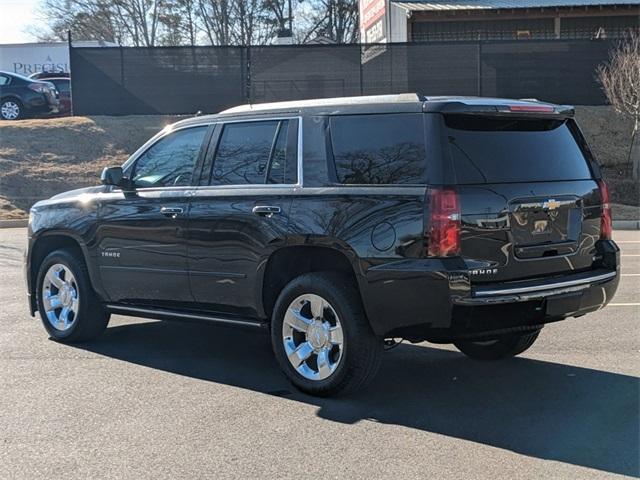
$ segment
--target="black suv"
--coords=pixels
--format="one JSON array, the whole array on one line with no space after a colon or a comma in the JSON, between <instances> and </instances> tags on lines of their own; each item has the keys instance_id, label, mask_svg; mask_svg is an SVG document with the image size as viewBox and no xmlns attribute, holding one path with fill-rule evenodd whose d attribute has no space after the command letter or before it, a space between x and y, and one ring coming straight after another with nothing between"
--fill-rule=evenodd
<instances>
[{"instance_id":1,"label":"black suv","mask_svg":"<svg viewBox=\"0 0 640 480\"><path fill-rule=\"evenodd\" d=\"M477 359L499 359L519 354L531 346L545 324L602 309L613 297L619 281L619 250L611 238L611 216L607 191L598 167L574 120L572 108L531 101L450 97L425 98L408 94L245 106L176 123L149 140L122 166L104 169L103 185L65 193L36 204L31 210L26 270L31 312L39 311L50 337L63 342L87 341L104 331L111 313L163 319L198 320L270 330L274 352L284 373L300 390L317 395L344 393L363 387L375 376L384 348L400 337L412 342L454 343L464 354Z\"/></svg>"}]
</instances>

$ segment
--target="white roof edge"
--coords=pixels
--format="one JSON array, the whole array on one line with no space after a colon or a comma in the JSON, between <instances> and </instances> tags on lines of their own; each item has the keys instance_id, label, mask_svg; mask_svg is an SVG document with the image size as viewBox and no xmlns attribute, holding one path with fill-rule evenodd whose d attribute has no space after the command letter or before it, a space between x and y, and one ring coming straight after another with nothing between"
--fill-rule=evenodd
<instances>
[{"instance_id":1,"label":"white roof edge","mask_svg":"<svg viewBox=\"0 0 640 480\"><path fill-rule=\"evenodd\" d=\"M255 112L274 109L295 109L307 107L316 107L336 105L350 105L380 103L398 103L417 102L421 100L417 93L404 93L402 94L360 96L340 97L306 100L289 101L268 103L242 105L234 107L222 111L219 113L236 113Z\"/></svg>"}]
</instances>

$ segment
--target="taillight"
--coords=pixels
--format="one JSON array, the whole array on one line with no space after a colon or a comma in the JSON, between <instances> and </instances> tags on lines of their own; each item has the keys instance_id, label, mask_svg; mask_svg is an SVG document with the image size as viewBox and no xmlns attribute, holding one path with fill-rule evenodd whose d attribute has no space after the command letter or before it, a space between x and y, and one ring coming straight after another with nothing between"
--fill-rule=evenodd
<instances>
[{"instance_id":1,"label":"taillight","mask_svg":"<svg viewBox=\"0 0 640 480\"><path fill-rule=\"evenodd\" d=\"M607 185L601 178L598 182L602 205L600 232L600 239L605 240L610 240L612 237L612 219L610 199L609 190Z\"/></svg>"},{"instance_id":2,"label":"taillight","mask_svg":"<svg viewBox=\"0 0 640 480\"><path fill-rule=\"evenodd\" d=\"M32 83L28 85L28 88L39 93L45 93L49 88L46 84L40 83Z\"/></svg>"},{"instance_id":3,"label":"taillight","mask_svg":"<svg viewBox=\"0 0 640 480\"><path fill-rule=\"evenodd\" d=\"M460 241L461 219L460 207L458 195L455 189L447 187L431 189L429 193L429 221L426 240L428 244L427 253L429 257L443 257L459 255L460 251Z\"/></svg>"}]
</instances>

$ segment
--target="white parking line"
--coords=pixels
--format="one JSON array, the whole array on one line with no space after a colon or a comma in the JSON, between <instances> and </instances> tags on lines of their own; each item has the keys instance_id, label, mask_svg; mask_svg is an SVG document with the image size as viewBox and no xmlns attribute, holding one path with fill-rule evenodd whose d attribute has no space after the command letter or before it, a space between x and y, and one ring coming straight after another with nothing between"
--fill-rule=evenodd
<instances>
[{"instance_id":1,"label":"white parking line","mask_svg":"<svg viewBox=\"0 0 640 480\"><path fill-rule=\"evenodd\" d=\"M621 241L617 241L615 242L619 244L636 243L640 243L640 240L628 240L624 241L622 240Z\"/></svg>"},{"instance_id":2,"label":"white parking line","mask_svg":"<svg viewBox=\"0 0 640 480\"><path fill-rule=\"evenodd\" d=\"M624 257L640 257L640 254L622 254L619 256Z\"/></svg>"},{"instance_id":3,"label":"white parking line","mask_svg":"<svg viewBox=\"0 0 640 480\"><path fill-rule=\"evenodd\" d=\"M609 303L608 306L640 306L640 303Z\"/></svg>"}]
</instances>

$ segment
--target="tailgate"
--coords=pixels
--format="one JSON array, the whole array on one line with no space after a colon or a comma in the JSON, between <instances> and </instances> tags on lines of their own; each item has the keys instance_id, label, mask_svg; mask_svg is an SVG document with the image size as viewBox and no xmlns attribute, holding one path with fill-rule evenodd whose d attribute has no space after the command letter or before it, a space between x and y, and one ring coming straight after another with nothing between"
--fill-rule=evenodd
<instances>
[{"instance_id":1,"label":"tailgate","mask_svg":"<svg viewBox=\"0 0 640 480\"><path fill-rule=\"evenodd\" d=\"M492 282L504 280L513 280L580 271L591 268L596 251L595 244L599 237L601 208L598 186L594 180L522 184L495 184L459 187L462 215L461 247L463 256L473 265L477 264L473 277L474 282Z\"/></svg>"},{"instance_id":2,"label":"tailgate","mask_svg":"<svg viewBox=\"0 0 640 480\"><path fill-rule=\"evenodd\" d=\"M462 213L461 253L471 264L474 283L515 280L588 270L592 267L600 232L601 198L589 152L573 120L565 118L486 117L473 115L445 115L448 149L454 169Z\"/></svg>"}]
</instances>

